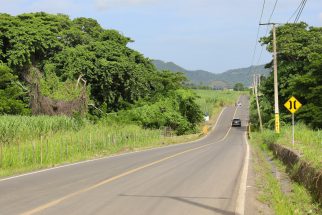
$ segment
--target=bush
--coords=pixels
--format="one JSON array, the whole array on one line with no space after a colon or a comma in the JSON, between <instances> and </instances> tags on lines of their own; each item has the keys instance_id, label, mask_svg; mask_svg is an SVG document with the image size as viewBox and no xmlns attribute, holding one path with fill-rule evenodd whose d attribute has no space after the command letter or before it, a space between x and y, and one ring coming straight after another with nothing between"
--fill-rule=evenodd
<instances>
[{"instance_id":1,"label":"bush","mask_svg":"<svg viewBox=\"0 0 322 215\"><path fill-rule=\"evenodd\" d=\"M163 127L169 127L174 130L179 135L195 131L196 129L196 125L203 120L203 116L199 106L195 102L195 95L191 91L185 90L177 90L170 93L166 99L165 97L158 99L160 100L152 104L145 104L141 106L128 111L124 111L119 113L120 117L128 120L136 122L146 128L150 128L157 129Z\"/></svg>"},{"instance_id":2,"label":"bush","mask_svg":"<svg viewBox=\"0 0 322 215\"><path fill-rule=\"evenodd\" d=\"M23 97L25 94L23 91L22 87L18 85L18 77L12 74L12 73L11 69L4 65L0 65L0 114L24 114L28 113L28 105L23 101Z\"/></svg>"}]
</instances>

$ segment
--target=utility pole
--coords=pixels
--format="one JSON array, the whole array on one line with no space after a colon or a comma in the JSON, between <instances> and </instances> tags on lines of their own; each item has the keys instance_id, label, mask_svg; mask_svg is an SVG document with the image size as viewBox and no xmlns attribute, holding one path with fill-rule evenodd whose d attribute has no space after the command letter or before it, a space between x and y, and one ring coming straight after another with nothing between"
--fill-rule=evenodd
<instances>
[{"instance_id":1,"label":"utility pole","mask_svg":"<svg viewBox=\"0 0 322 215\"><path fill-rule=\"evenodd\" d=\"M252 88L253 92L253 95L255 95L255 74L253 74L253 90Z\"/></svg>"},{"instance_id":2,"label":"utility pole","mask_svg":"<svg viewBox=\"0 0 322 215\"><path fill-rule=\"evenodd\" d=\"M275 131L276 133L280 133L280 125L279 110L278 91L278 86L277 67L277 57L276 38L276 24L278 23L266 23L264 24L259 24L262 25L272 25L273 27L273 53L274 71L274 90L275 116Z\"/></svg>"},{"instance_id":3,"label":"utility pole","mask_svg":"<svg viewBox=\"0 0 322 215\"><path fill-rule=\"evenodd\" d=\"M255 91L256 100L257 108L258 115L260 126L261 133L263 130L263 128L261 115L259 103L258 94L258 78L259 76L255 74L254 75L255 85L254 83Z\"/></svg>"}]
</instances>

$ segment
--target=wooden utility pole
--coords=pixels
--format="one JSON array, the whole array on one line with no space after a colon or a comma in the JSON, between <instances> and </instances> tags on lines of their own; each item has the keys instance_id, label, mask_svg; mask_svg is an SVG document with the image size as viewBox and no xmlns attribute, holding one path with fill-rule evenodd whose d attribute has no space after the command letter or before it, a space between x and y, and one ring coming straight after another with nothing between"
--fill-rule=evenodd
<instances>
[{"instance_id":1,"label":"wooden utility pole","mask_svg":"<svg viewBox=\"0 0 322 215\"><path fill-rule=\"evenodd\" d=\"M274 92L275 110L275 131L276 133L280 133L280 127L279 110L278 91L278 87L277 66L277 56L276 39L276 28L274 23L273 26L273 42L274 60Z\"/></svg>"},{"instance_id":2,"label":"wooden utility pole","mask_svg":"<svg viewBox=\"0 0 322 215\"><path fill-rule=\"evenodd\" d=\"M259 75L258 77L255 73L254 75L254 78L255 82L254 86L255 90L255 94L257 107L258 117L259 119L261 133L263 130L263 128L261 115L259 102L258 95L258 79Z\"/></svg>"},{"instance_id":3,"label":"wooden utility pole","mask_svg":"<svg viewBox=\"0 0 322 215\"><path fill-rule=\"evenodd\" d=\"M253 85L252 92L253 90L253 95L255 95L255 74L253 74Z\"/></svg>"},{"instance_id":4,"label":"wooden utility pole","mask_svg":"<svg viewBox=\"0 0 322 215\"><path fill-rule=\"evenodd\" d=\"M276 133L280 133L280 124L279 109L278 90L278 82L277 61L277 57L276 38L276 24L278 23L266 23L264 24L259 24L262 25L272 25L273 27L272 32L273 30L273 53L274 71L274 100L275 106L274 110L275 114L275 131Z\"/></svg>"}]
</instances>

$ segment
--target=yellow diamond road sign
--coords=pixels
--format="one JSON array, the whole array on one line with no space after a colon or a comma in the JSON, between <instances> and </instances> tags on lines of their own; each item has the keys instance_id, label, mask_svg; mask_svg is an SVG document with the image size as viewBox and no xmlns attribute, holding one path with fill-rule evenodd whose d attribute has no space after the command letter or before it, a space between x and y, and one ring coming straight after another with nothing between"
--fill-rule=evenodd
<instances>
[{"instance_id":1,"label":"yellow diamond road sign","mask_svg":"<svg viewBox=\"0 0 322 215\"><path fill-rule=\"evenodd\" d=\"M293 95L284 105L290 112L294 114L296 111L302 107L302 105Z\"/></svg>"}]
</instances>

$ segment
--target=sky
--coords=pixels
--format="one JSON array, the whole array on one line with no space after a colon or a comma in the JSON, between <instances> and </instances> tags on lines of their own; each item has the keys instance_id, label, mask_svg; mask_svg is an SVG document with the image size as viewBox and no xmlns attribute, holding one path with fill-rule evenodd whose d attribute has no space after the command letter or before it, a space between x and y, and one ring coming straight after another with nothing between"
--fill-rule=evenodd
<instances>
[{"instance_id":1,"label":"sky","mask_svg":"<svg viewBox=\"0 0 322 215\"><path fill-rule=\"evenodd\" d=\"M115 29L136 41L128 46L139 51L146 57L175 63L187 69L192 70L200 69L215 73L220 73L230 69L245 67L252 65L267 63L272 59L271 54L264 50L260 58L261 47L259 43L256 47L256 51L253 57L261 11L264 0L0 0L0 13L8 13L12 15L17 15L23 13L43 11L50 13L61 13L69 15L72 19L78 17L95 18L105 29ZM322 0L308 0L300 19L312 26L322 26ZM286 23L299 5L302 0L279 0L271 22ZM267 22L269 18L276 0L266 0L262 22ZM264 36L268 28L264 26L260 28L259 36Z\"/></svg>"}]
</instances>

